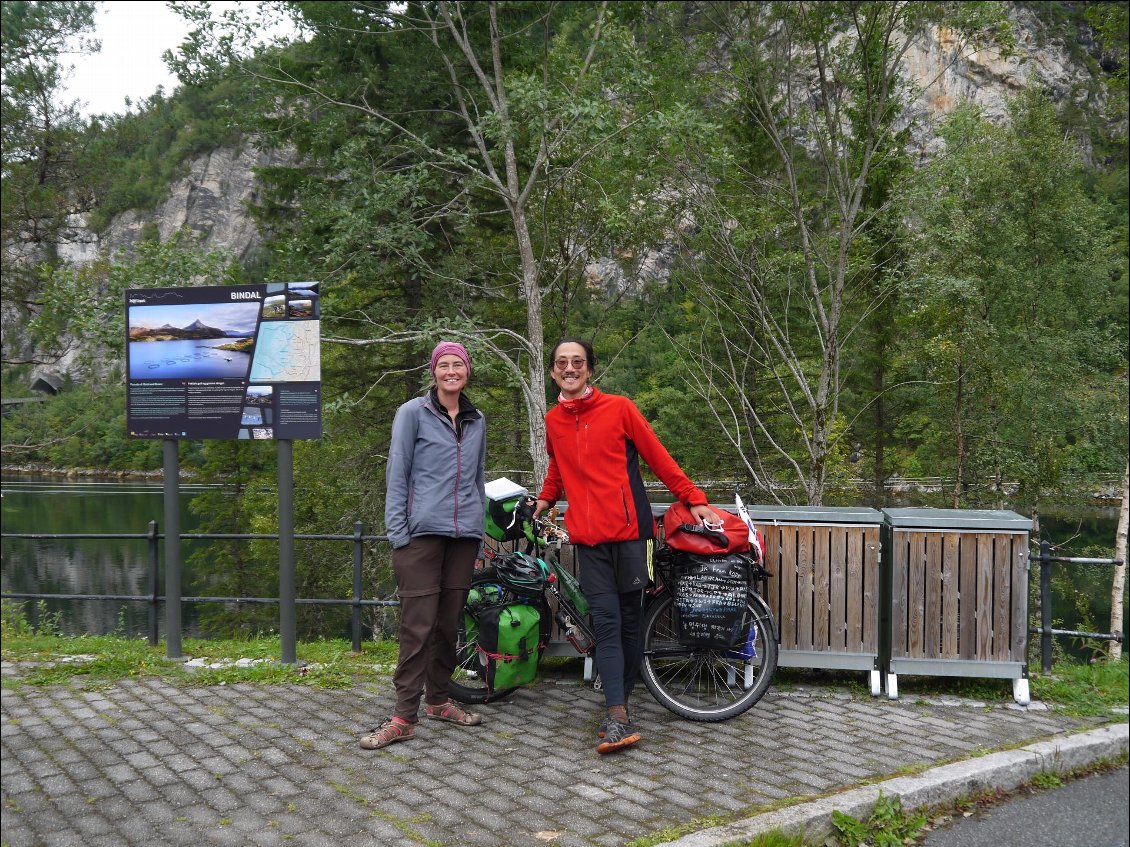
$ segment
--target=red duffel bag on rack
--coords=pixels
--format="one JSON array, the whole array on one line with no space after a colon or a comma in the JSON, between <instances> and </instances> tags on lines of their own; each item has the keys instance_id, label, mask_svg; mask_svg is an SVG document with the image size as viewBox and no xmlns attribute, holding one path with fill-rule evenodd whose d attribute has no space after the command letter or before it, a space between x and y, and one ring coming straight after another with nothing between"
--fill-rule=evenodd
<instances>
[{"instance_id":1,"label":"red duffel bag on rack","mask_svg":"<svg viewBox=\"0 0 1130 847\"><path fill-rule=\"evenodd\" d=\"M706 556L733 553L744 553L750 551L749 530L740 517L717 507L711 507L722 519L722 529L709 528L698 522L684 503L676 502L669 507L662 519L665 541L672 550Z\"/></svg>"}]
</instances>

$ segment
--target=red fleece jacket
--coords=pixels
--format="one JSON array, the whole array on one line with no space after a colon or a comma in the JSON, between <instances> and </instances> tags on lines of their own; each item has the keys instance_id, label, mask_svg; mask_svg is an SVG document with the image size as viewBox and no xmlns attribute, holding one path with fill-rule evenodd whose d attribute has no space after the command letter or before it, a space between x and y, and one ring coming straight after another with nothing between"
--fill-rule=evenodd
<instances>
[{"instance_id":1,"label":"red fleece jacket","mask_svg":"<svg viewBox=\"0 0 1130 847\"><path fill-rule=\"evenodd\" d=\"M550 464L539 498L553 504L564 494L568 502L564 520L572 542L591 546L608 542L654 538L656 528L637 460L642 457L650 469L678 499L689 506L707 504L707 497L689 479L656 437L654 431L630 399L594 390L587 399L556 405L546 416L546 441Z\"/></svg>"}]
</instances>

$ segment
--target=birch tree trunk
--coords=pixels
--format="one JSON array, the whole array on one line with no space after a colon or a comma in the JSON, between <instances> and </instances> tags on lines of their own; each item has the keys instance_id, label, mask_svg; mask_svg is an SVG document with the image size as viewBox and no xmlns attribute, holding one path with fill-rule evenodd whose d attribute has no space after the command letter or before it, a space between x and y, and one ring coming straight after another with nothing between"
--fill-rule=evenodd
<instances>
[{"instance_id":1,"label":"birch tree trunk","mask_svg":"<svg viewBox=\"0 0 1130 847\"><path fill-rule=\"evenodd\" d=\"M1126 568L1128 525L1130 518L1130 461L1124 475L1120 513L1116 534L1115 558L1122 562L1115 567L1111 595L1111 616L1110 633L1121 632L1124 624L1123 611L1123 604L1126 576ZM1113 640L1109 643L1109 658L1114 661L1120 661L1122 653L1121 642Z\"/></svg>"}]
</instances>

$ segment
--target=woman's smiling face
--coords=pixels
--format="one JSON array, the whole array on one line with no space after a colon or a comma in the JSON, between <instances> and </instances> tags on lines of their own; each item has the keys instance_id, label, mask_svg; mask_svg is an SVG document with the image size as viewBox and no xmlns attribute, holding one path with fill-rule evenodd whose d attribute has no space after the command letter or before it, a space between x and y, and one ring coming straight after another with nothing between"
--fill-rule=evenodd
<instances>
[{"instance_id":1,"label":"woman's smiling face","mask_svg":"<svg viewBox=\"0 0 1130 847\"><path fill-rule=\"evenodd\" d=\"M551 373L553 379L566 399L577 399L582 395L592 374L589 365L584 347L578 343L569 342L558 345L554 352L554 358Z\"/></svg>"},{"instance_id":2,"label":"woman's smiling face","mask_svg":"<svg viewBox=\"0 0 1130 847\"><path fill-rule=\"evenodd\" d=\"M441 391L452 393L461 392L468 382L468 370L462 359L458 355L450 354L439 357L437 361L435 371L435 378L437 386Z\"/></svg>"}]
</instances>

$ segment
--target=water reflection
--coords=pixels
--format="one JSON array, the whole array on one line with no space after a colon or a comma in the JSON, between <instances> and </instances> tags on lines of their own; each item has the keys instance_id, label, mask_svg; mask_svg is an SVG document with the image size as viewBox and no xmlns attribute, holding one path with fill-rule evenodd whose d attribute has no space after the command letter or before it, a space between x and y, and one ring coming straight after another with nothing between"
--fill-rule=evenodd
<instances>
[{"instance_id":1,"label":"water reflection","mask_svg":"<svg viewBox=\"0 0 1130 847\"><path fill-rule=\"evenodd\" d=\"M2 516L4 532L65 533L147 533L149 521L163 519L163 490L158 483L78 482L4 477L2 481ZM109 594L143 596L149 592L149 553L147 540L91 539L4 539L0 556L0 583L4 592L75 594ZM41 609L58 620L60 632L68 635L117 633L137 637L147 635L148 607L145 602L93 600L81 601L50 600L24 606L37 618ZM186 533L194 530L197 522L188 509L191 498L203 488L184 485L181 494L181 527ZM187 603L183 613L185 634L196 636L194 608ZM163 590L163 555L159 567L159 592ZM194 589L186 583L186 595Z\"/></svg>"}]
</instances>

